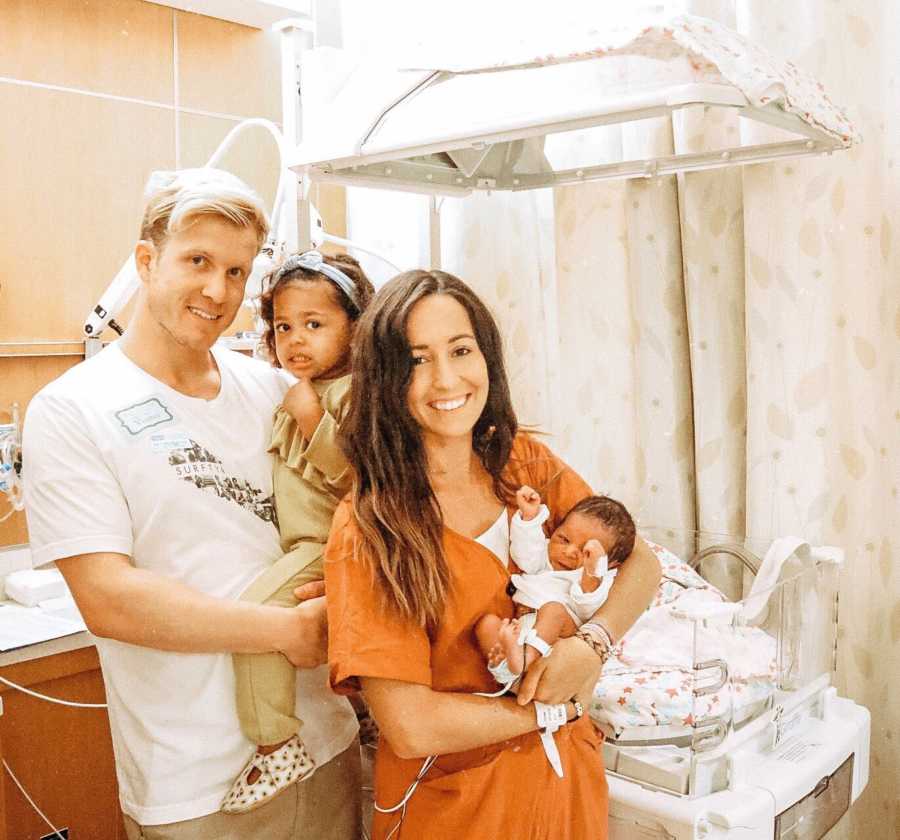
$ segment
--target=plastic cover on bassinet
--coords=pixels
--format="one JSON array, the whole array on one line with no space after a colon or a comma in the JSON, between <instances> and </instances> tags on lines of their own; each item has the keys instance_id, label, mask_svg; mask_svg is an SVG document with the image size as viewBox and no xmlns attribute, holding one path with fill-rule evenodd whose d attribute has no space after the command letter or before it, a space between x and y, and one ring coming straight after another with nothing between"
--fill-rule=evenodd
<instances>
[{"instance_id":1,"label":"plastic cover on bassinet","mask_svg":"<svg viewBox=\"0 0 900 840\"><path fill-rule=\"evenodd\" d=\"M771 709L775 698L823 678L831 679L836 617L836 555L833 549L816 549L797 539L766 541L668 529L642 529L642 533L659 559L663 577L654 601L614 650L595 689L590 714L606 735L605 756L608 769L681 794L707 793L725 784L712 773L699 791L694 774L696 755L716 748L748 724Z\"/></svg>"}]
</instances>

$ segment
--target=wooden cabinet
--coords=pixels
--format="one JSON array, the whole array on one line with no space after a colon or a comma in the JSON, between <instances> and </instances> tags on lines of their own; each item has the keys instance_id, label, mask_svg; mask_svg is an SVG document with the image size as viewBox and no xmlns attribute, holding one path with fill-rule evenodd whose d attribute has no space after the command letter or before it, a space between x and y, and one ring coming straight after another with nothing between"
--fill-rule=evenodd
<instances>
[{"instance_id":1,"label":"wooden cabinet","mask_svg":"<svg viewBox=\"0 0 900 840\"><path fill-rule=\"evenodd\" d=\"M30 696L0 683L2 710L0 717L0 758L8 765L30 796L57 828L68 828L71 840L124 840L125 835L120 812L109 725L106 709L85 709L56 705ZM97 654L86 633L0 655L0 676L42 694L82 703L105 703L105 696ZM24 797L4 767L0 766L0 840L36 840L52 832Z\"/></svg>"}]
</instances>

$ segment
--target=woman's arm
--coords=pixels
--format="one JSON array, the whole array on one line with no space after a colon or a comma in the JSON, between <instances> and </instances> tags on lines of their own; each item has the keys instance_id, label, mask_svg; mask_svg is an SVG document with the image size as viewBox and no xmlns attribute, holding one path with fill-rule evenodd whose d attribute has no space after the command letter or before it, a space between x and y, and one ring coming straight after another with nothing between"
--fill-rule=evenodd
<instances>
[{"instance_id":1,"label":"woman's arm","mask_svg":"<svg viewBox=\"0 0 900 840\"><path fill-rule=\"evenodd\" d=\"M360 679L366 700L383 735L399 757L408 759L459 752L498 743L538 729L534 704L518 705L514 697L487 698L470 694L435 691L425 685L388 679L364 677ZM567 718L574 718L574 705L568 704Z\"/></svg>"}]
</instances>

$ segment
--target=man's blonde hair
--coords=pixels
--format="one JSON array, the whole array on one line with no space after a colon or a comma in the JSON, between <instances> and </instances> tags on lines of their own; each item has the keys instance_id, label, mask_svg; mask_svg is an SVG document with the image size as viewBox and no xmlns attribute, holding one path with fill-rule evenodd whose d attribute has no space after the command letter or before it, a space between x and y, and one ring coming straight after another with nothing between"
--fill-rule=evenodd
<instances>
[{"instance_id":1,"label":"man's blonde hair","mask_svg":"<svg viewBox=\"0 0 900 840\"><path fill-rule=\"evenodd\" d=\"M262 247L269 229L269 221L261 198L239 178L223 170L212 168L197 168L172 171L157 171L152 173L145 188L145 208L139 238L152 241L158 248L163 247L168 237L183 230L199 217L205 215L218 216L240 227L253 229L257 235L258 247Z\"/></svg>"}]
</instances>

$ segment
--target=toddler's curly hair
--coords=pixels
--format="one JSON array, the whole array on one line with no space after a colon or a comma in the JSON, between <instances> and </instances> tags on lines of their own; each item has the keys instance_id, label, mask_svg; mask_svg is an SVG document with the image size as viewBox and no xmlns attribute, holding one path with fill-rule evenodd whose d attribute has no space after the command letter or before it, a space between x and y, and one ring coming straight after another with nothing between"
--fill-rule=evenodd
<instances>
[{"instance_id":1,"label":"toddler's curly hair","mask_svg":"<svg viewBox=\"0 0 900 840\"><path fill-rule=\"evenodd\" d=\"M325 275L318 272L300 267L283 273L280 267L273 269L263 281L263 287L267 290L260 296L260 315L265 324L263 339L271 363L276 367L280 367L275 349L274 310L274 299L278 290L291 283L304 282L325 282L329 284L336 301L345 311L352 323L357 321L376 293L373 286L357 259L347 254L323 255L323 261L341 271L353 281L356 293L355 302L333 281Z\"/></svg>"}]
</instances>

